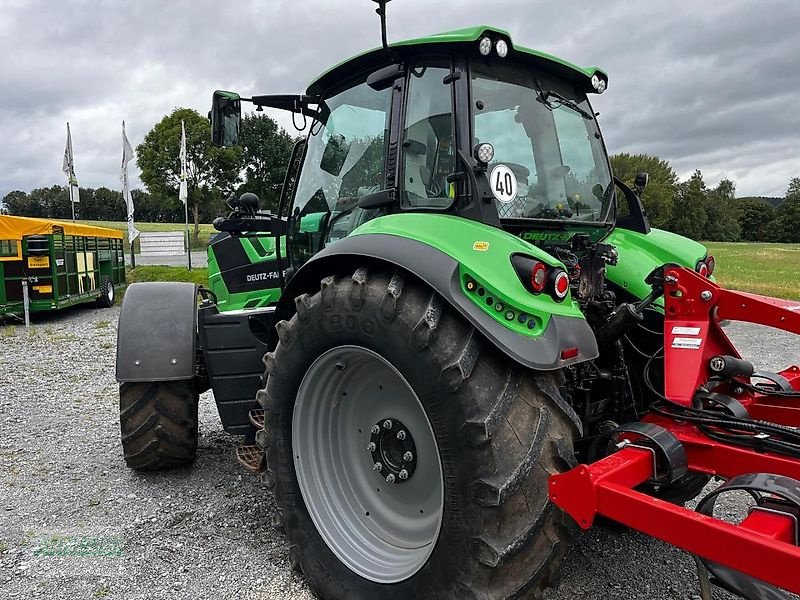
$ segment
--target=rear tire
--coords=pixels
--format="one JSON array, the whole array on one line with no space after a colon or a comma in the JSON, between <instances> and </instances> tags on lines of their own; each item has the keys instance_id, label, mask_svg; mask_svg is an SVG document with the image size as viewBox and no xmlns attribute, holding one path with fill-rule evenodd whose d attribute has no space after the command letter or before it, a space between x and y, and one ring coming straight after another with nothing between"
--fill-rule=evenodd
<instances>
[{"instance_id":1,"label":"rear tire","mask_svg":"<svg viewBox=\"0 0 800 600\"><path fill-rule=\"evenodd\" d=\"M198 397L191 382L174 382L124 383L120 385L120 417L121 437L125 461L129 468L140 470L158 470L185 466L191 464L195 458L198 438Z\"/></svg>"},{"instance_id":2,"label":"rear tire","mask_svg":"<svg viewBox=\"0 0 800 600\"><path fill-rule=\"evenodd\" d=\"M323 599L417 598L500 599L530 597L557 581L557 568L571 533L571 520L548 500L548 476L574 466L573 441L576 430L564 411L570 411L559 394L561 372L535 372L520 367L498 351L425 285L400 274L370 273L361 267L350 277L325 277L317 293L296 298L297 314L276 325L280 341L274 353L265 355L267 386L257 396L266 411L267 484L274 487L278 510L273 524L284 527L289 539L291 564L305 574L313 590ZM330 533L335 523L318 529L308 503L318 503L321 492L304 495L298 480L297 465L309 465L301 438L293 437L293 417L305 375L338 348L358 348L390 365L414 391L432 432L441 474L444 494L440 526L431 543L433 549L415 571L394 577L367 579L355 571L380 570L379 560L370 565L370 552L364 552L354 568L336 557L337 541ZM315 480L318 490L329 489L337 477L351 483L362 476L388 495L410 483L385 485L381 476L369 469L358 471L370 457L366 448L352 462L324 472ZM344 408L371 381L363 372L353 379L349 397L330 387L331 401ZM361 502L360 512L353 511L353 523L364 519L364 509L372 510L374 520L380 508L373 496ZM374 421L352 426L352 434L366 447ZM406 423L412 436L423 436L425 428ZM374 539L382 553L387 542ZM351 455L342 452L342 464ZM347 502L335 503L345 511ZM402 503L401 495L390 499Z\"/></svg>"},{"instance_id":3,"label":"rear tire","mask_svg":"<svg viewBox=\"0 0 800 600\"><path fill-rule=\"evenodd\" d=\"M112 279L107 276L104 276L101 281L100 288L101 295L97 299L97 305L102 308L109 308L113 306L115 302L115 290Z\"/></svg>"}]
</instances>

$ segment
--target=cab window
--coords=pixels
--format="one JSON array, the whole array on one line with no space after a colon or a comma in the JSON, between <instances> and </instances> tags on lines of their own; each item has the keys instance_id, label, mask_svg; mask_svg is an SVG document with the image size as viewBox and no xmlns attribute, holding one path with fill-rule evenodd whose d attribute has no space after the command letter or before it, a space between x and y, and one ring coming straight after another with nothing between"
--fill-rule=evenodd
<instances>
[{"instance_id":1,"label":"cab window","mask_svg":"<svg viewBox=\"0 0 800 600\"><path fill-rule=\"evenodd\" d=\"M403 138L402 208L421 208L442 209L451 206L455 191L446 179L454 170L454 145L451 85L444 83L443 79L451 73L449 60L438 59L420 62L411 68L409 77L407 105Z\"/></svg>"}]
</instances>

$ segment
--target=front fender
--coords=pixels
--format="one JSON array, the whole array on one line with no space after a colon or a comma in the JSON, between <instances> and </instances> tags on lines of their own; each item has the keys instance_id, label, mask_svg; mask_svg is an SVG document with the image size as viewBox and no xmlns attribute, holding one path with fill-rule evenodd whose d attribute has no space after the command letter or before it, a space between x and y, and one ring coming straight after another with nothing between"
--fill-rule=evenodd
<instances>
[{"instance_id":1,"label":"front fender","mask_svg":"<svg viewBox=\"0 0 800 600\"><path fill-rule=\"evenodd\" d=\"M118 327L116 367L116 379L120 382L141 382L187 380L195 377L195 360L197 329L197 287L191 283L167 282L132 283L128 288L122 304Z\"/></svg>"},{"instance_id":2,"label":"front fender","mask_svg":"<svg viewBox=\"0 0 800 600\"><path fill-rule=\"evenodd\" d=\"M512 253L525 253L555 266L560 263L540 250L501 230L463 219L441 215L403 214L382 217L369 222L349 236L330 245L305 264L292 279L278 308L277 319L287 318L294 310L289 304L295 296L318 285L321 277L353 266L355 257L387 263L413 274L439 293L445 300L509 358L527 367L539 370L551 370L597 357L598 352L594 334L577 306L570 298L559 304L545 294L533 295L524 288L510 261ZM473 293L467 290L464 282L468 277L479 284ZM562 359L562 350L578 349L577 356ZM520 318L521 314L528 318L523 322Z\"/></svg>"}]
</instances>

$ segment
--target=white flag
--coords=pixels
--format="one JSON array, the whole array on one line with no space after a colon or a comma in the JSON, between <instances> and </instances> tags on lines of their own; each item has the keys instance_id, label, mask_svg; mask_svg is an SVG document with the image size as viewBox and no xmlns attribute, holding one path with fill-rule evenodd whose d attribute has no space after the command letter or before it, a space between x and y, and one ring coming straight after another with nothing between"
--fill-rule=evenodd
<instances>
[{"instance_id":1,"label":"white flag","mask_svg":"<svg viewBox=\"0 0 800 600\"><path fill-rule=\"evenodd\" d=\"M67 140L64 155L62 169L68 180L69 193L71 202L76 203L80 203L78 182L75 174L73 153L71 135L69 124L67 121Z\"/></svg>"},{"instance_id":2,"label":"white flag","mask_svg":"<svg viewBox=\"0 0 800 600\"><path fill-rule=\"evenodd\" d=\"M184 124L182 120L182 131L180 153L180 159L181 167L180 178L179 199L185 204L187 203L188 199L187 162L186 149L186 136Z\"/></svg>"},{"instance_id":3,"label":"white flag","mask_svg":"<svg viewBox=\"0 0 800 600\"><path fill-rule=\"evenodd\" d=\"M123 198L126 204L127 210L128 240L132 244L140 232L135 228L134 221L134 205L130 191L127 169L127 165L133 158L133 150L126 136L125 125L124 120L122 123L122 131L123 149L120 178L123 186Z\"/></svg>"}]
</instances>

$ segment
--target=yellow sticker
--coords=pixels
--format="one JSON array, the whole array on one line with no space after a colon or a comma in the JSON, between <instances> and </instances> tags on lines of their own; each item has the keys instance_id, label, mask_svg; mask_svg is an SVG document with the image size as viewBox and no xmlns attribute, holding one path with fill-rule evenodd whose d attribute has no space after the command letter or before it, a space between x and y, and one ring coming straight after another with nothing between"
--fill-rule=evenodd
<instances>
[{"instance_id":1,"label":"yellow sticker","mask_svg":"<svg viewBox=\"0 0 800 600\"><path fill-rule=\"evenodd\" d=\"M42 294L51 294L53 290L52 291L52 286L48 285L42 285L38 286L33 286L33 290L38 292Z\"/></svg>"},{"instance_id":2,"label":"yellow sticker","mask_svg":"<svg viewBox=\"0 0 800 600\"><path fill-rule=\"evenodd\" d=\"M489 243L484 241L477 241L473 243L473 250L476 251L484 252L488 250L489 248Z\"/></svg>"},{"instance_id":3,"label":"yellow sticker","mask_svg":"<svg viewBox=\"0 0 800 600\"><path fill-rule=\"evenodd\" d=\"M28 256L28 268L49 268L50 266L49 256Z\"/></svg>"}]
</instances>

